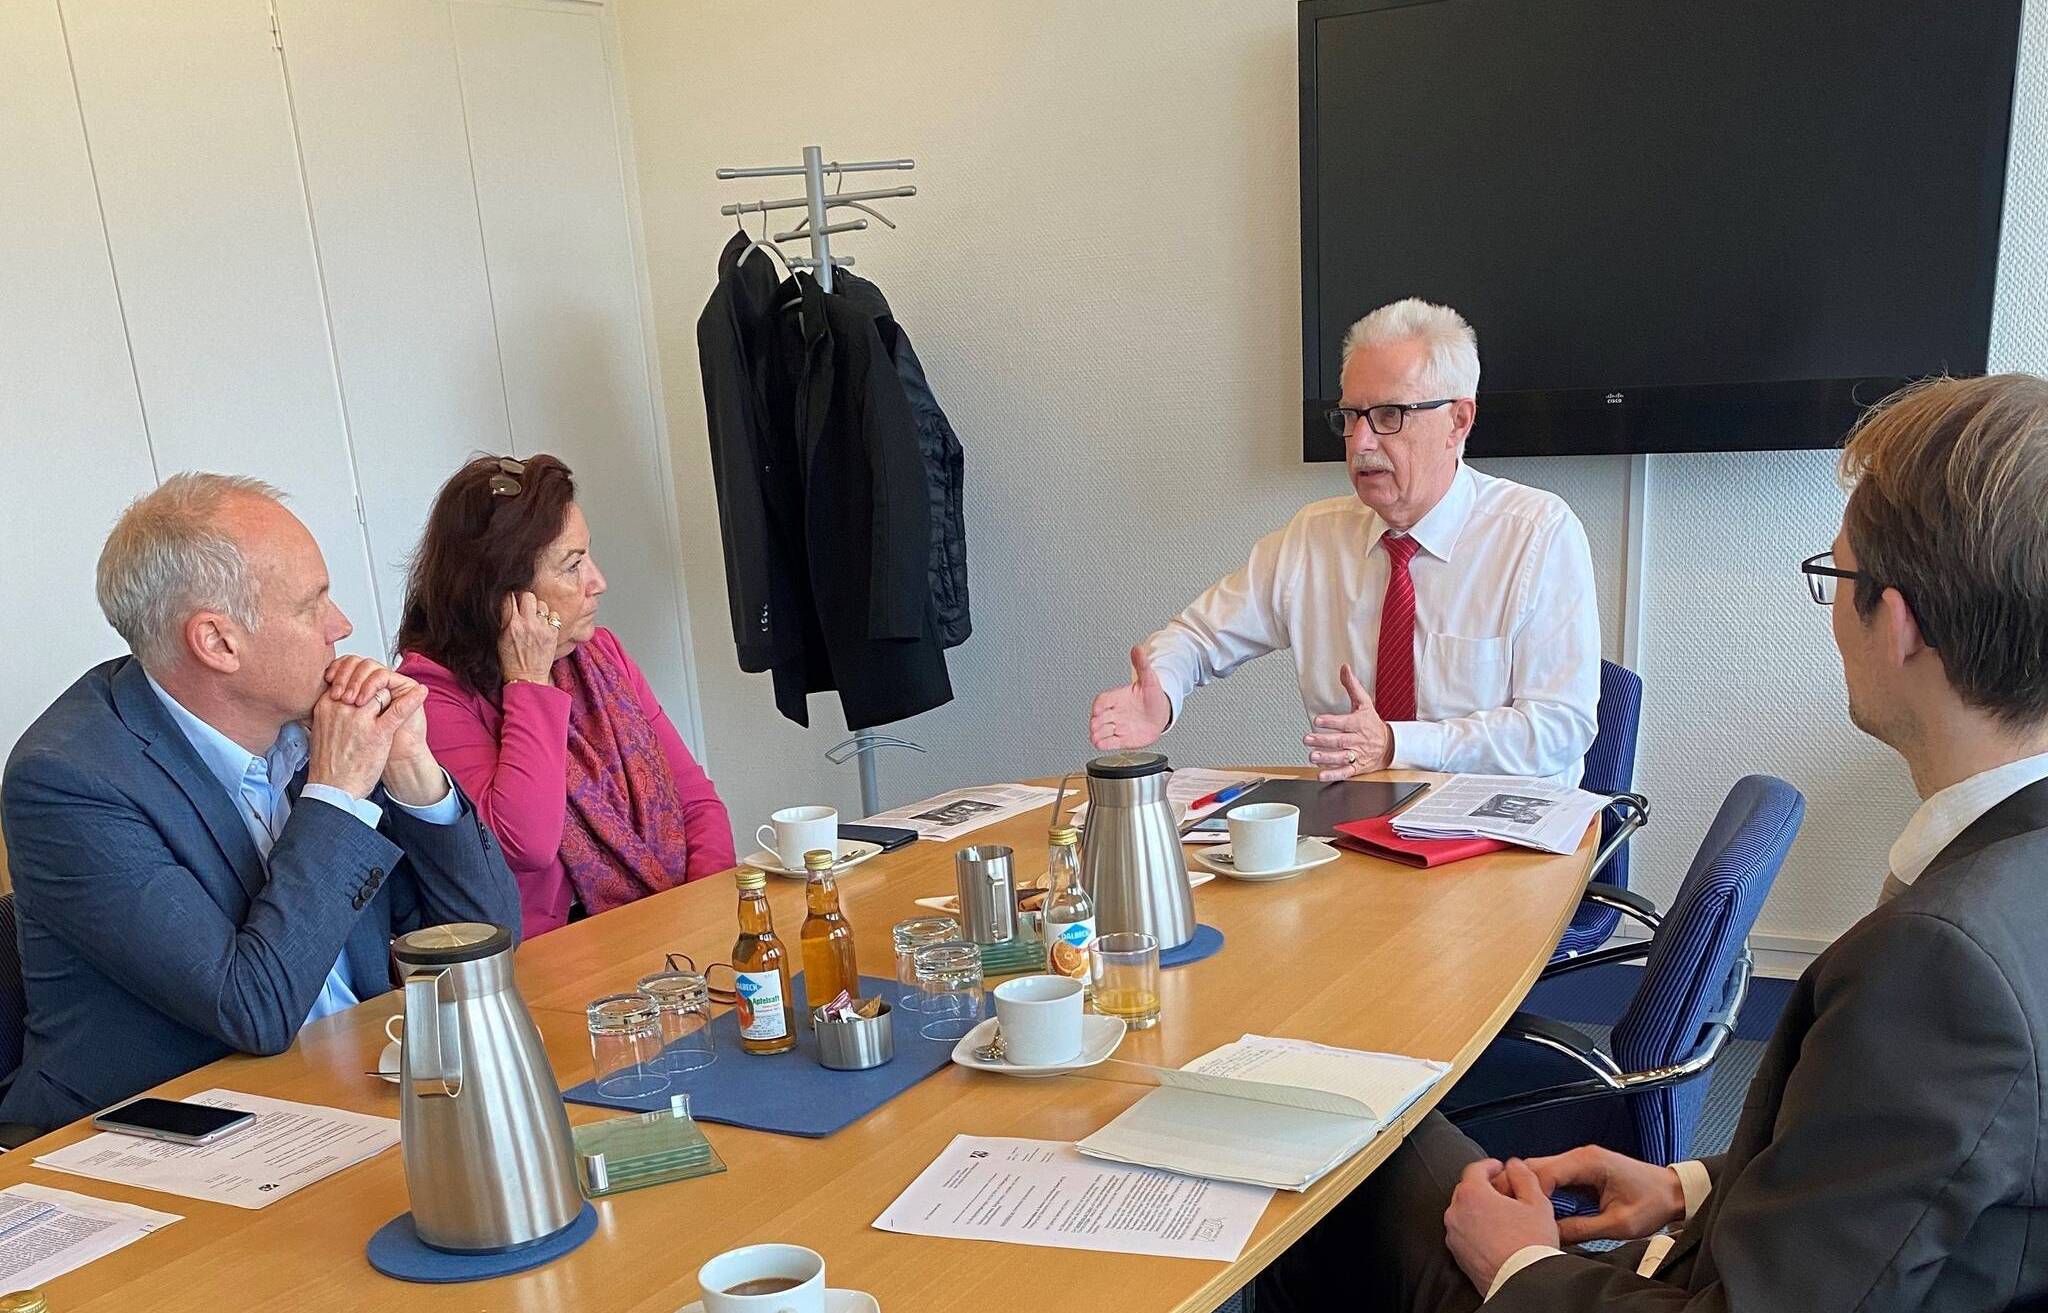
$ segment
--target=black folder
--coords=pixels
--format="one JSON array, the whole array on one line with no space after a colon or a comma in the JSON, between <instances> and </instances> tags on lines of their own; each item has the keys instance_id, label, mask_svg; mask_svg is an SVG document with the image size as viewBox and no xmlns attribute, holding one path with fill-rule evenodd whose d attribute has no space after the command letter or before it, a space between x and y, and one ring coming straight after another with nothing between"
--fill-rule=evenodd
<instances>
[{"instance_id":1,"label":"black folder","mask_svg":"<svg viewBox=\"0 0 2048 1313\"><path fill-rule=\"evenodd\" d=\"M1426 783L1346 780L1323 782L1312 779L1271 779L1220 809L1216 816L1225 816L1240 807L1260 803L1283 803L1295 805L1301 811L1298 832L1301 837L1334 838L1338 824L1388 815L1395 812L1428 787Z\"/></svg>"}]
</instances>

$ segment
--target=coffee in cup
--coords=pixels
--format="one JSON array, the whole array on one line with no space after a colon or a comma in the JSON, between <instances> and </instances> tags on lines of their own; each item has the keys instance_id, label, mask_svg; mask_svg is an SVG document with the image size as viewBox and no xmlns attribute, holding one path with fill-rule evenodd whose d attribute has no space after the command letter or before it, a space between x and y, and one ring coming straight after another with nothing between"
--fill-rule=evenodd
<instances>
[{"instance_id":1,"label":"coffee in cup","mask_svg":"<svg viewBox=\"0 0 2048 1313\"><path fill-rule=\"evenodd\" d=\"M825 1264L821 1255L805 1247L783 1244L760 1244L732 1250L711 1259L700 1268L698 1276L705 1313L825 1313Z\"/></svg>"}]
</instances>

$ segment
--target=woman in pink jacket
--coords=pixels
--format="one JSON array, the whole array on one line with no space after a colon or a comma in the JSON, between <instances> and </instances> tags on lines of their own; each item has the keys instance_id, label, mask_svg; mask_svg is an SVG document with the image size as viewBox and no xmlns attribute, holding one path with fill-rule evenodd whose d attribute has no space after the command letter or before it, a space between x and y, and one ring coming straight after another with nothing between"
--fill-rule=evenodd
<instances>
[{"instance_id":1,"label":"woman in pink jacket","mask_svg":"<svg viewBox=\"0 0 2048 1313\"><path fill-rule=\"evenodd\" d=\"M413 564L398 636L402 671L427 687L428 742L498 837L520 888L525 938L734 865L731 821L709 778L687 749L636 664L596 618L605 580L590 552L590 535L567 466L544 454L524 461L484 457L466 464L439 492Z\"/></svg>"}]
</instances>

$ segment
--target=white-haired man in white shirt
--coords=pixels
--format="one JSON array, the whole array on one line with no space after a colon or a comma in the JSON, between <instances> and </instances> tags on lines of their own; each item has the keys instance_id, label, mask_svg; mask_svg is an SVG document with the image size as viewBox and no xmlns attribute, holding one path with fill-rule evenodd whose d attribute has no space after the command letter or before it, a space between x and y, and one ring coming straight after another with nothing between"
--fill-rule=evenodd
<instances>
[{"instance_id":1,"label":"white-haired man in white shirt","mask_svg":"<svg viewBox=\"0 0 2048 1313\"><path fill-rule=\"evenodd\" d=\"M1131 653L1132 681L1098 695L1091 711L1090 737L1097 749L1142 748L1179 719L1187 693L1270 651L1292 649L1310 729L1302 741L1322 780L1336 780L1392 767L1519 775L1576 783L1595 731L1600 651L1597 603L1588 542L1576 515L1555 495L1471 470L1461 458L1476 412L1479 360L1474 332L1456 310L1410 298L1379 308L1353 324L1344 341L1341 404L1329 417L1344 439L1354 496L1314 502L1254 546L1248 565L1220 581Z\"/></svg>"}]
</instances>

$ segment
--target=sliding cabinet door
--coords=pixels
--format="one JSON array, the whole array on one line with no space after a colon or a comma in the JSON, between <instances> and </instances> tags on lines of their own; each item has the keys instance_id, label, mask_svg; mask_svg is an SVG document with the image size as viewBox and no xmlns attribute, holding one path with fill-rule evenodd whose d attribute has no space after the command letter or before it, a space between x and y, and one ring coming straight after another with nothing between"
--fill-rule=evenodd
<instances>
[{"instance_id":1,"label":"sliding cabinet door","mask_svg":"<svg viewBox=\"0 0 2048 1313\"><path fill-rule=\"evenodd\" d=\"M0 153L0 393L0 464L10 560L0 570L0 621L5 626L8 677L0 682L0 760L43 707L88 665L126 650L101 617L94 598L94 569L102 538L126 502L154 486L154 478L56 0L13 0L0 6L0 123L6 126Z\"/></svg>"},{"instance_id":2,"label":"sliding cabinet door","mask_svg":"<svg viewBox=\"0 0 2048 1313\"><path fill-rule=\"evenodd\" d=\"M372 555L388 624L395 634L407 565L436 490L457 466L474 452L507 453L511 444L484 251L470 166L452 24L446 0L277 0L282 45Z\"/></svg>"},{"instance_id":3,"label":"sliding cabinet door","mask_svg":"<svg viewBox=\"0 0 2048 1313\"><path fill-rule=\"evenodd\" d=\"M380 627L280 57L265 0L62 0L72 63L141 399L160 474L199 468L253 475L282 486L324 550L335 598L357 627L349 650L382 652Z\"/></svg>"}]
</instances>

